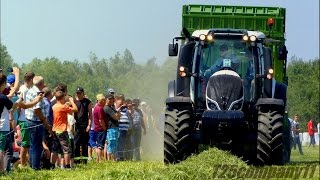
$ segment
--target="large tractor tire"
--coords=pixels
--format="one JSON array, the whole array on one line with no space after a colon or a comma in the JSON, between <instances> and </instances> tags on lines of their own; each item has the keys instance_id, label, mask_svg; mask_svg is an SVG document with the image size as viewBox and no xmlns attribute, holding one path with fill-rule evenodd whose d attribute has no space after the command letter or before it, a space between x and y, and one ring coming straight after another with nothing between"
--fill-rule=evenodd
<instances>
[{"instance_id":1,"label":"large tractor tire","mask_svg":"<svg viewBox=\"0 0 320 180\"><path fill-rule=\"evenodd\" d=\"M283 164L283 115L279 111L275 110L267 110L261 106L258 113L258 117L257 150L257 165L279 165Z\"/></svg>"},{"instance_id":2,"label":"large tractor tire","mask_svg":"<svg viewBox=\"0 0 320 180\"><path fill-rule=\"evenodd\" d=\"M164 138L164 159L165 163L177 163L185 159L189 156L196 151L196 147L195 143L192 139L192 129L193 131L191 115L189 110L182 110L180 111L176 109L171 110L167 109L165 113L165 117Z\"/></svg>"}]
</instances>

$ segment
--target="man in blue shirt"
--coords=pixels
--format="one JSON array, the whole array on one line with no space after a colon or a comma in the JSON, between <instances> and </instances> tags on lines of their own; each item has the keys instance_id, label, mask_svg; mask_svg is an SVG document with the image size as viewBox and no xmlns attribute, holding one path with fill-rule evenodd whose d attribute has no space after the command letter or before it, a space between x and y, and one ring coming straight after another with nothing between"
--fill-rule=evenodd
<instances>
[{"instance_id":1,"label":"man in blue shirt","mask_svg":"<svg viewBox=\"0 0 320 180\"><path fill-rule=\"evenodd\" d=\"M220 53L220 57L215 61L214 65L209 68L209 69L205 71L204 75L208 81L211 75L218 71L228 63L224 63L228 61L231 64L226 65L229 67L236 71L239 67L240 61L235 57L230 55L229 53L229 49L227 45L226 44L222 44L220 47L219 51Z\"/></svg>"}]
</instances>

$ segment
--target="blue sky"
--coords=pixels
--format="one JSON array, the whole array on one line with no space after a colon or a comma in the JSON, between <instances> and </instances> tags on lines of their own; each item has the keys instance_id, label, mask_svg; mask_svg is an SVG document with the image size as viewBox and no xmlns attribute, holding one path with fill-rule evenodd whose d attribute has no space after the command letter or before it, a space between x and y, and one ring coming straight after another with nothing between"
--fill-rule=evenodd
<instances>
[{"instance_id":1,"label":"blue sky","mask_svg":"<svg viewBox=\"0 0 320 180\"><path fill-rule=\"evenodd\" d=\"M126 47L131 51L137 62L143 62L152 57L156 57L159 63L168 57L167 52L168 43L172 42L172 37L179 35L181 28L181 10L183 4L212 4L235 5L266 6L278 6L287 8L286 42L289 52L289 57L294 55L305 60L312 59L319 57L319 0L310 0L306 1L294 0L221 0L210 1L200 0L195 1L187 0L183 1L163 0L159 1L143 0L62 0L1 0L1 41L7 48L14 61L19 63L29 62L34 58L56 57L62 60L74 60L87 61L90 52L94 52L99 57L109 58L117 52L122 53Z\"/></svg>"}]
</instances>

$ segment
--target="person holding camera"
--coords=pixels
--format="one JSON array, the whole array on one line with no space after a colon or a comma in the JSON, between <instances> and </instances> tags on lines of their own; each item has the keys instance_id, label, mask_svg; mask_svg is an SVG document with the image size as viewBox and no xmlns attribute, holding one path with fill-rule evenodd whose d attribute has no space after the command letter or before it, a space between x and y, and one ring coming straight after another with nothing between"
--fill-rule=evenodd
<instances>
[{"instance_id":1,"label":"person holding camera","mask_svg":"<svg viewBox=\"0 0 320 180\"><path fill-rule=\"evenodd\" d=\"M125 103L125 100L124 95L119 95L115 96L115 107L117 111L121 113L121 115L119 121L119 135L118 150L118 154L117 159L121 161L123 160L127 160L126 157L128 157L127 154L128 152L127 145L129 142L128 129L129 131L130 122L129 117L130 119L130 114L128 108Z\"/></svg>"},{"instance_id":2,"label":"person holding camera","mask_svg":"<svg viewBox=\"0 0 320 180\"><path fill-rule=\"evenodd\" d=\"M26 109L25 112L26 120L30 135L30 159L31 167L36 170L40 170L40 166L41 156L43 148L42 144L43 130L44 132L43 127L47 129L51 135L52 133L52 128L47 118L46 111L46 105L45 103L42 99L41 101L31 108ZM31 102L40 94L44 94L39 90L41 89L42 90L45 86L43 77L39 76L34 76L33 81L34 86L30 89L28 91L26 95L26 103Z\"/></svg>"}]
</instances>

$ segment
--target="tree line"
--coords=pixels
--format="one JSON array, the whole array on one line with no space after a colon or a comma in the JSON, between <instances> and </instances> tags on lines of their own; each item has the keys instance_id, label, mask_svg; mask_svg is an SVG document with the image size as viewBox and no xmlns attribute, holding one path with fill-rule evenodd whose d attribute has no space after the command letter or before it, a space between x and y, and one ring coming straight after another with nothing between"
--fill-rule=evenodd
<instances>
[{"instance_id":1,"label":"tree line","mask_svg":"<svg viewBox=\"0 0 320 180\"><path fill-rule=\"evenodd\" d=\"M164 101L167 96L167 82L175 78L177 62L176 58L169 58L161 64L157 64L156 58L151 58L144 63L140 64L135 61L130 51L127 49L122 53L117 53L113 56L109 58L102 58L98 57L92 52L86 61L70 60L63 61L53 57L42 59L35 58L30 63L16 64L13 60L4 45L1 45L1 67L11 67L15 65L21 68L22 73L27 71L31 71L44 77L47 85L52 88L60 82L67 83L70 94L74 93L77 86L82 86L90 99L95 99L96 93L105 93L108 87L114 88L116 92L124 94L129 98L138 98L149 103L154 111L158 114L163 111L165 105ZM319 58L307 61L293 57L288 61L287 73L289 80L287 97L289 117L293 117L294 114L299 114L302 126L305 130L305 123L312 117L319 122L320 110L319 83L320 77L319 70L320 66L320 62Z\"/></svg>"}]
</instances>

